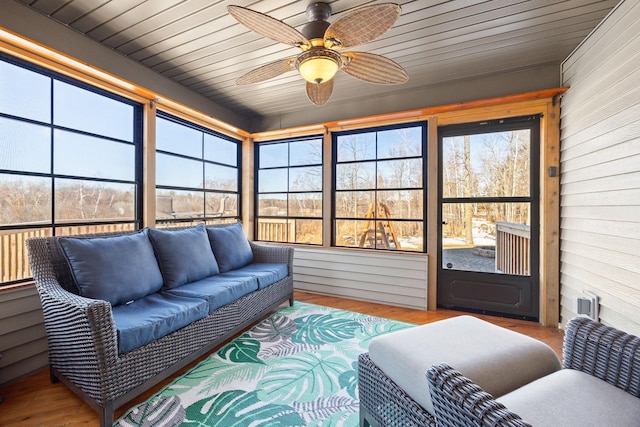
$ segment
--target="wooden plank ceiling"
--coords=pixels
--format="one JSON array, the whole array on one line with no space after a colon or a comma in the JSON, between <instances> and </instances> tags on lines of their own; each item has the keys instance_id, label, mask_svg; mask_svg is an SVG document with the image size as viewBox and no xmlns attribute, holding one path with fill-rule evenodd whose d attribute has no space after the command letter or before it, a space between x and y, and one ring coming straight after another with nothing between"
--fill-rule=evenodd
<instances>
[{"instance_id":1,"label":"wooden plank ceiling","mask_svg":"<svg viewBox=\"0 0 640 427\"><path fill-rule=\"evenodd\" d=\"M16 0L90 37L122 54L242 115L249 116L268 116L295 111L325 108L312 105L305 95L305 83L295 70L262 83L248 86L236 86L235 80L249 70L273 61L297 54L299 50L264 38L246 29L227 13L226 6L232 4L247 7L267 14L299 29L307 22L305 8L312 1L270 0ZM560 63L590 32L616 4L619 0L395 0L402 6L402 14L394 26L380 38L351 50L364 51L387 56L402 65L409 73L409 81L401 86L384 86L364 83L342 72L337 74L334 93L326 106L342 101L372 98L380 95L493 74ZM352 8L381 2L366 0L327 0L332 9L331 21Z\"/></svg>"}]
</instances>

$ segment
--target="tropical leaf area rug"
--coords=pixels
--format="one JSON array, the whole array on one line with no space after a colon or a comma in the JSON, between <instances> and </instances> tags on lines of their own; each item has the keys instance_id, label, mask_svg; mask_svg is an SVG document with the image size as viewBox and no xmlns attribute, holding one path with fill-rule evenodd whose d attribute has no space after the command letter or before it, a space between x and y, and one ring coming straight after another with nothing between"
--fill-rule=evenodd
<instances>
[{"instance_id":1,"label":"tropical leaf area rug","mask_svg":"<svg viewBox=\"0 0 640 427\"><path fill-rule=\"evenodd\" d=\"M147 401L129 410L114 425L120 427L143 426L253 427L332 426L354 427L358 425L357 359L359 354L367 351L369 342L373 337L414 326L407 323L326 307L297 302L293 306L284 308L221 348L183 376L177 379Z\"/></svg>"}]
</instances>

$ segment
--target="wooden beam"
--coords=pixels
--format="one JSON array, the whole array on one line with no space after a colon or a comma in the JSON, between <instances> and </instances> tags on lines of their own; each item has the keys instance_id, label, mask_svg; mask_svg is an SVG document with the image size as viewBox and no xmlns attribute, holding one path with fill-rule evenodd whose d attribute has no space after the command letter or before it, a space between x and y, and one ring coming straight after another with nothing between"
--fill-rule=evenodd
<instances>
[{"instance_id":1,"label":"wooden beam","mask_svg":"<svg viewBox=\"0 0 640 427\"><path fill-rule=\"evenodd\" d=\"M544 105L547 99L551 99L565 92L568 87L561 87L492 98L457 103L425 108L358 118L321 123L269 131L252 133L251 137L256 141L266 141L275 139L310 135L323 132L325 128L331 132L338 131L356 129L425 120L434 117L442 118L447 116L452 117L468 115L482 117L476 120L489 119L486 117L482 118L483 114L492 110L499 111L505 115L505 105L518 105L531 106L530 101L539 101L535 105ZM524 114L514 109L513 113L506 112L507 116L511 117ZM452 124L447 122L443 124Z\"/></svg>"},{"instance_id":2,"label":"wooden beam","mask_svg":"<svg viewBox=\"0 0 640 427\"><path fill-rule=\"evenodd\" d=\"M547 101L546 111L541 123L540 176L540 266L540 323L545 326L552 327L557 327L560 320L560 102L557 96Z\"/></svg>"},{"instance_id":3,"label":"wooden beam","mask_svg":"<svg viewBox=\"0 0 640 427\"><path fill-rule=\"evenodd\" d=\"M427 239L428 266L427 273L427 306L428 310L435 310L437 306L437 274L438 270L437 257L438 248L440 243L437 235L438 225L436 220L438 217L438 196L437 189L439 185L438 178L438 128L439 124L437 115L433 115L428 118L427 155L427 168L425 201L427 209L427 223L426 227Z\"/></svg>"},{"instance_id":4,"label":"wooden beam","mask_svg":"<svg viewBox=\"0 0 640 427\"><path fill-rule=\"evenodd\" d=\"M323 191L332 188L332 182L333 178L332 169L333 154L332 149L332 134L326 129L324 129L323 140L323 149L322 155L323 161L323 173L322 216L323 219L322 224L322 246L330 246L332 241L332 227L330 221L325 221L324 218L332 218L333 208L333 191Z\"/></svg>"},{"instance_id":5,"label":"wooden beam","mask_svg":"<svg viewBox=\"0 0 640 427\"><path fill-rule=\"evenodd\" d=\"M138 101L142 99L150 100L154 98L155 94L124 79L77 60L72 57L24 37L0 26L0 51L5 52L24 60L66 75L84 82Z\"/></svg>"},{"instance_id":6,"label":"wooden beam","mask_svg":"<svg viewBox=\"0 0 640 427\"><path fill-rule=\"evenodd\" d=\"M119 77L34 41L26 38L0 26L0 51L63 74L81 81L139 102L144 103L151 101L161 104L173 114L186 116L188 120L196 121L207 127L229 136L240 139L249 136L249 132L235 127L185 105L163 97L158 93Z\"/></svg>"},{"instance_id":7,"label":"wooden beam","mask_svg":"<svg viewBox=\"0 0 640 427\"><path fill-rule=\"evenodd\" d=\"M143 193L145 196L143 202L143 216L142 221L144 227L155 227L156 215L156 113L156 106L154 102L148 102L144 104L143 115L143 179Z\"/></svg>"},{"instance_id":8,"label":"wooden beam","mask_svg":"<svg viewBox=\"0 0 640 427\"><path fill-rule=\"evenodd\" d=\"M253 140L245 137L242 143L241 170L242 175L240 192L241 200L241 218L244 230L249 240L254 240L255 220L254 210L255 208L255 170L254 163L255 154L254 152L255 148Z\"/></svg>"}]
</instances>

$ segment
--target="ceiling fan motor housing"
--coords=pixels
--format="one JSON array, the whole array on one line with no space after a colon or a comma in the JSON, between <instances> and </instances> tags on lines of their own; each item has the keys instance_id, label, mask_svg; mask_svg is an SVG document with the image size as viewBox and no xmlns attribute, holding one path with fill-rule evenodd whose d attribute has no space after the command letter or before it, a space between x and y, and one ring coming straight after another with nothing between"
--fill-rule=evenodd
<instances>
[{"instance_id":1,"label":"ceiling fan motor housing","mask_svg":"<svg viewBox=\"0 0 640 427\"><path fill-rule=\"evenodd\" d=\"M302 27L301 32L305 38L311 41L315 39L323 39L326 29L331 25L327 20L331 15L331 9L329 4L321 2L315 2L308 5L306 11L306 15L309 22Z\"/></svg>"},{"instance_id":2,"label":"ceiling fan motor housing","mask_svg":"<svg viewBox=\"0 0 640 427\"><path fill-rule=\"evenodd\" d=\"M306 11L306 16L309 21L326 21L331 15L331 8L329 4L322 2L313 2L307 6Z\"/></svg>"},{"instance_id":3,"label":"ceiling fan motor housing","mask_svg":"<svg viewBox=\"0 0 640 427\"><path fill-rule=\"evenodd\" d=\"M301 32L307 40L312 41L315 39L323 39L326 29L329 27L330 23L326 21L312 21L307 23L301 28Z\"/></svg>"}]
</instances>

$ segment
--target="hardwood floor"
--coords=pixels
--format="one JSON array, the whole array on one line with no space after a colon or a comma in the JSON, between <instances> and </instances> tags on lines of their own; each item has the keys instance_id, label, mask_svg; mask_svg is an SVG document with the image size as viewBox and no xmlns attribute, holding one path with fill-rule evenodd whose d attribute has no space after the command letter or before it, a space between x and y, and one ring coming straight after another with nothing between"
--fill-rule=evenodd
<instances>
[{"instance_id":1,"label":"hardwood floor","mask_svg":"<svg viewBox=\"0 0 640 427\"><path fill-rule=\"evenodd\" d=\"M0 389L0 395L4 397L4 402L0 404L0 426L44 426L48 427L61 426L91 426L99 424L97 414L60 383L50 384L48 370L43 370L29 377ZM296 291L295 300L353 311L418 324L424 324L466 313L449 310L423 311L315 294ZM545 342L561 356L563 332L552 328L544 328L537 323L483 315L473 315L495 324L527 335ZM181 375L199 362L195 362L172 377L135 399L115 412L116 418L123 414L126 409L147 399L177 376Z\"/></svg>"}]
</instances>

